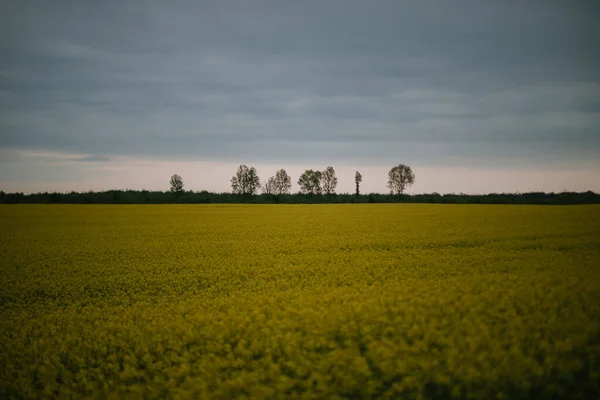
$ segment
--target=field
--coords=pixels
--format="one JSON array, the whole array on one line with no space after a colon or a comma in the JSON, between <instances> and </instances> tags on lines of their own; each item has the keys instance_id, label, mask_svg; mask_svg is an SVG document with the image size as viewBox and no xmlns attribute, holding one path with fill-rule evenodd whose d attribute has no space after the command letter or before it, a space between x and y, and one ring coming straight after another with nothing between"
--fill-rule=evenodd
<instances>
[{"instance_id":1,"label":"field","mask_svg":"<svg viewBox=\"0 0 600 400\"><path fill-rule=\"evenodd\" d=\"M363 205L193 205L127 206L28 205L0 206L0 398L198 398L217 399L240 398L332 399L347 398L598 398L600 394L600 206L593 206Z\"/></svg>"}]
</instances>

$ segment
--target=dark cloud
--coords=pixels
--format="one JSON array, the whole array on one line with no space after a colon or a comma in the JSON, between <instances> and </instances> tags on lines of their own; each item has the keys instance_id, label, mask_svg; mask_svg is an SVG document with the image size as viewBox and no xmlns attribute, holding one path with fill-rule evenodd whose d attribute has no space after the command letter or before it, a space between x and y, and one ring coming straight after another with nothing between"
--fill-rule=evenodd
<instances>
[{"instance_id":1,"label":"dark cloud","mask_svg":"<svg viewBox=\"0 0 600 400\"><path fill-rule=\"evenodd\" d=\"M204 2L191 1L17 2L0 5L0 148L32 149L91 154L85 161L107 161L111 155L196 159L257 160L357 160L376 164L415 159L433 165L448 163L467 165L495 162L541 163L596 160L600 157L600 88L599 7L593 2L400 1L332 1L278 2L274 1Z\"/></svg>"}]
</instances>

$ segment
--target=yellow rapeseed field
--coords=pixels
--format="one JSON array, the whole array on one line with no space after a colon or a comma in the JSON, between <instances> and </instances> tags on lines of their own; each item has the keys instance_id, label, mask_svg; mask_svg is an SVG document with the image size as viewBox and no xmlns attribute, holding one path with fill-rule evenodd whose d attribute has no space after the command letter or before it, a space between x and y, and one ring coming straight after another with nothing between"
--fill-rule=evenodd
<instances>
[{"instance_id":1,"label":"yellow rapeseed field","mask_svg":"<svg viewBox=\"0 0 600 400\"><path fill-rule=\"evenodd\" d=\"M600 394L600 207L596 206L360 205L142 205L135 206L35 205L0 206L0 398L77 398L321 399L476 398L481 399L598 398Z\"/></svg>"}]
</instances>

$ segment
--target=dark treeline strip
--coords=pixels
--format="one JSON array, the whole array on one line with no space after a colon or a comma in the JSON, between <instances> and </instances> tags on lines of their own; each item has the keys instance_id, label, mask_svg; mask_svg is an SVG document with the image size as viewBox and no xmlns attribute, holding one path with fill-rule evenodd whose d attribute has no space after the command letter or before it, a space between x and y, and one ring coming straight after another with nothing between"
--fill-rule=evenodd
<instances>
[{"instance_id":1,"label":"dark treeline strip","mask_svg":"<svg viewBox=\"0 0 600 400\"><path fill-rule=\"evenodd\" d=\"M600 195L591 191L579 192L546 193L542 192L518 193L496 193L479 195L471 194L411 194L395 195L374 193L357 195L353 194L315 195L295 193L297 194L273 195L264 194L256 195L245 195L226 193L216 193L205 191L186 191L179 193L157 191L137 190L110 190L101 192L40 193L30 194L0 192L0 203L9 204L169 204L173 203L186 204L213 204L218 203L289 204L332 203L399 203L478 204L532 204L555 205L600 204Z\"/></svg>"}]
</instances>

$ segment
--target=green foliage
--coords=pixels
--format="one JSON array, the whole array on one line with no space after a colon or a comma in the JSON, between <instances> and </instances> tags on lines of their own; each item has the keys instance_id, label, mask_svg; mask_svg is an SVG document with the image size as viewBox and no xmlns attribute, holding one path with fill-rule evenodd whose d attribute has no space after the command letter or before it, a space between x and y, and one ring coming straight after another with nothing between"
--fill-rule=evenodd
<instances>
[{"instance_id":1,"label":"green foliage","mask_svg":"<svg viewBox=\"0 0 600 400\"><path fill-rule=\"evenodd\" d=\"M251 196L257 193L260 188L260 180L256 170L254 167L249 167L245 165L240 165L235 176L231 180L231 186L234 194L240 194L246 196Z\"/></svg>"},{"instance_id":2,"label":"green foliage","mask_svg":"<svg viewBox=\"0 0 600 400\"><path fill-rule=\"evenodd\" d=\"M359 171L356 171L355 175L356 193L356 195L357 199L360 195L360 184L362 181L362 176Z\"/></svg>"},{"instance_id":3,"label":"green foliage","mask_svg":"<svg viewBox=\"0 0 600 400\"><path fill-rule=\"evenodd\" d=\"M175 194L179 194L183 193L184 184L181 176L177 174L175 174L171 176L170 181L170 191ZM113 191L114 195L115 191Z\"/></svg>"},{"instance_id":4,"label":"green foliage","mask_svg":"<svg viewBox=\"0 0 600 400\"><path fill-rule=\"evenodd\" d=\"M390 190L390 192L393 196L393 194L402 195L407 187L409 187L414 183L415 179L415 175L410 167L406 165L400 164L391 169L388 174L388 181L387 185Z\"/></svg>"},{"instance_id":5,"label":"green foliage","mask_svg":"<svg viewBox=\"0 0 600 400\"><path fill-rule=\"evenodd\" d=\"M282 195L289 194L291 189L291 178L284 169L280 169L274 177L270 177L266 183L263 188L263 193L270 195L280 196Z\"/></svg>"},{"instance_id":6,"label":"green foliage","mask_svg":"<svg viewBox=\"0 0 600 400\"><path fill-rule=\"evenodd\" d=\"M456 398L539 399L598 398L600 394L600 207L465 206L392 204L388 205L292 206L247 205L171 206L0 206L0 398L288 398L339 399Z\"/></svg>"},{"instance_id":7,"label":"green foliage","mask_svg":"<svg viewBox=\"0 0 600 400\"><path fill-rule=\"evenodd\" d=\"M300 187L300 192L303 194L313 195L317 195L322 193L321 182L323 172L319 171L315 171L311 169L305 171L300 177L298 183Z\"/></svg>"},{"instance_id":8,"label":"green foliage","mask_svg":"<svg viewBox=\"0 0 600 400\"><path fill-rule=\"evenodd\" d=\"M336 176L334 168L332 166L328 166L321 174L321 184L322 192L326 194L326 195L330 195L335 194L335 190L337 186L338 180Z\"/></svg>"},{"instance_id":9,"label":"green foliage","mask_svg":"<svg viewBox=\"0 0 600 400\"><path fill-rule=\"evenodd\" d=\"M462 194L443 194L435 193L394 195L374 193L360 195L344 193L339 193L334 197L325 197L299 193L280 195L277 199L280 203L293 204L299 204L320 202L325 203L396 203L400 201L406 203L463 204L534 204L555 205L600 204L600 195L591 191L579 192L545 193L541 192L521 193L495 193L479 195ZM52 203L75 204L162 204L175 202L176 198L169 192L141 190L110 190L102 192L38 193L33 194L11 193L0 196L0 203L9 204L41 204ZM275 199L272 195L261 195L245 198L235 194L227 193L217 193L204 191L184 191L177 202L189 204L224 203L238 203L242 202L257 203L273 203Z\"/></svg>"}]
</instances>

